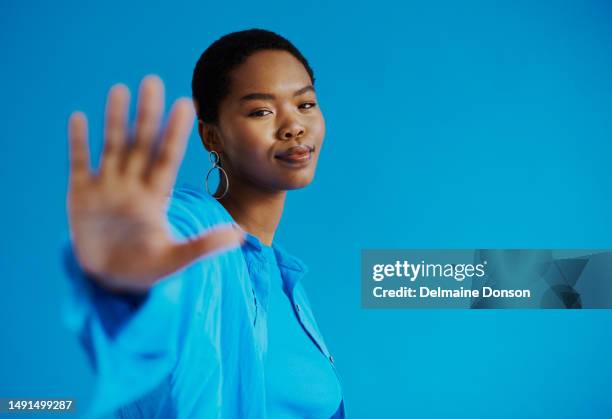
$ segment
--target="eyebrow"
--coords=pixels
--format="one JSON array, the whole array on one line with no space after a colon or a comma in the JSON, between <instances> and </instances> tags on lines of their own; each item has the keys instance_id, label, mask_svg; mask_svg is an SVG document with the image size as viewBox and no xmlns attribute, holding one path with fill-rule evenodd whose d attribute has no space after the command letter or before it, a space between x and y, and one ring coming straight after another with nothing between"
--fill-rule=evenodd
<instances>
[{"instance_id":1,"label":"eyebrow","mask_svg":"<svg viewBox=\"0 0 612 419\"><path fill-rule=\"evenodd\" d=\"M276 99L275 95L267 93L250 93L240 98L241 102L252 100L274 100ZM308 85L294 92L293 97L301 95L309 91L315 92L313 85Z\"/></svg>"}]
</instances>

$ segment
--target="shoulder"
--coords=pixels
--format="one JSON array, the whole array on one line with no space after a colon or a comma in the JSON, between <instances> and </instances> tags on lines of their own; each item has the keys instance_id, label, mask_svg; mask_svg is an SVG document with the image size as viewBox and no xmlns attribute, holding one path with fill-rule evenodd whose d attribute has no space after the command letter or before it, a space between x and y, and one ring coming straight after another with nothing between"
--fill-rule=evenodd
<instances>
[{"instance_id":1,"label":"shoulder","mask_svg":"<svg viewBox=\"0 0 612 419\"><path fill-rule=\"evenodd\" d=\"M184 237L198 234L216 225L230 223L234 222L231 216L217 200L196 186L186 183L182 183L181 185L174 188L168 198L166 207L169 222L179 235Z\"/></svg>"}]
</instances>

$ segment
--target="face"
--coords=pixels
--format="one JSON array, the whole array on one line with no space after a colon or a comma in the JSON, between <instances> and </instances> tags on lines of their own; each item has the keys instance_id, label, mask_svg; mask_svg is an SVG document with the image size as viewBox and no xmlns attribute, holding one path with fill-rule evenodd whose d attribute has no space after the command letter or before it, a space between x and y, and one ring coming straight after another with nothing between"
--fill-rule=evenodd
<instances>
[{"instance_id":1,"label":"face","mask_svg":"<svg viewBox=\"0 0 612 419\"><path fill-rule=\"evenodd\" d=\"M325 123L309 76L302 63L287 51L263 50L255 53L231 73L230 92L220 104L217 128L218 147L211 147L221 154L221 164L227 171L232 185L232 178L262 189L281 191L305 187L312 182L325 132Z\"/></svg>"}]
</instances>

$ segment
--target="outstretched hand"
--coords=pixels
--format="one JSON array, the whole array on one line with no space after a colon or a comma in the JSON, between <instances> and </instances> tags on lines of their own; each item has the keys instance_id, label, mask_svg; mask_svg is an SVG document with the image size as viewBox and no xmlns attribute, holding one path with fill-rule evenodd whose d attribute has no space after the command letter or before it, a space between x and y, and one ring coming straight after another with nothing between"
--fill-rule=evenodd
<instances>
[{"instance_id":1,"label":"outstretched hand","mask_svg":"<svg viewBox=\"0 0 612 419\"><path fill-rule=\"evenodd\" d=\"M93 173L90 166L87 119L82 112L73 112L69 119L69 148L70 170L67 199L67 208L73 248L80 265L106 288L119 291L144 291L160 279L184 267L199 258L236 247L244 241L243 232L230 225L216 228L198 237L177 243L172 237L166 214L166 205L185 151L187 140L192 129L194 116L193 105L189 98L178 99L173 105L167 123L160 132L160 123L164 108L164 83L156 76L146 76L140 86L135 127L131 141L127 126L130 95L126 85L118 84L110 89L106 105L104 147L98 173ZM156 140L161 133L161 141L156 148Z\"/></svg>"}]
</instances>

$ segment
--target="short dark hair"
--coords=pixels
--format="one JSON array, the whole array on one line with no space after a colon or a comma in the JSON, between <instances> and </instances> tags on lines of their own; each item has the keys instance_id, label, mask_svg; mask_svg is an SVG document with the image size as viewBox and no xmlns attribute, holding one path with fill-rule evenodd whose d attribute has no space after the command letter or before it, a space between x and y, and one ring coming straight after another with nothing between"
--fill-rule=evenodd
<instances>
[{"instance_id":1,"label":"short dark hair","mask_svg":"<svg viewBox=\"0 0 612 419\"><path fill-rule=\"evenodd\" d=\"M241 64L252 54L261 50L279 50L288 52L302 63L309 75L313 86L315 81L314 73L306 59L294 45L285 38L271 31L260 29L251 29L230 33L220 38L210 45L202 54L197 62L193 72L192 83L192 96L197 105L197 118L207 123L217 123L219 104L229 92L231 79L230 72Z\"/></svg>"}]
</instances>

